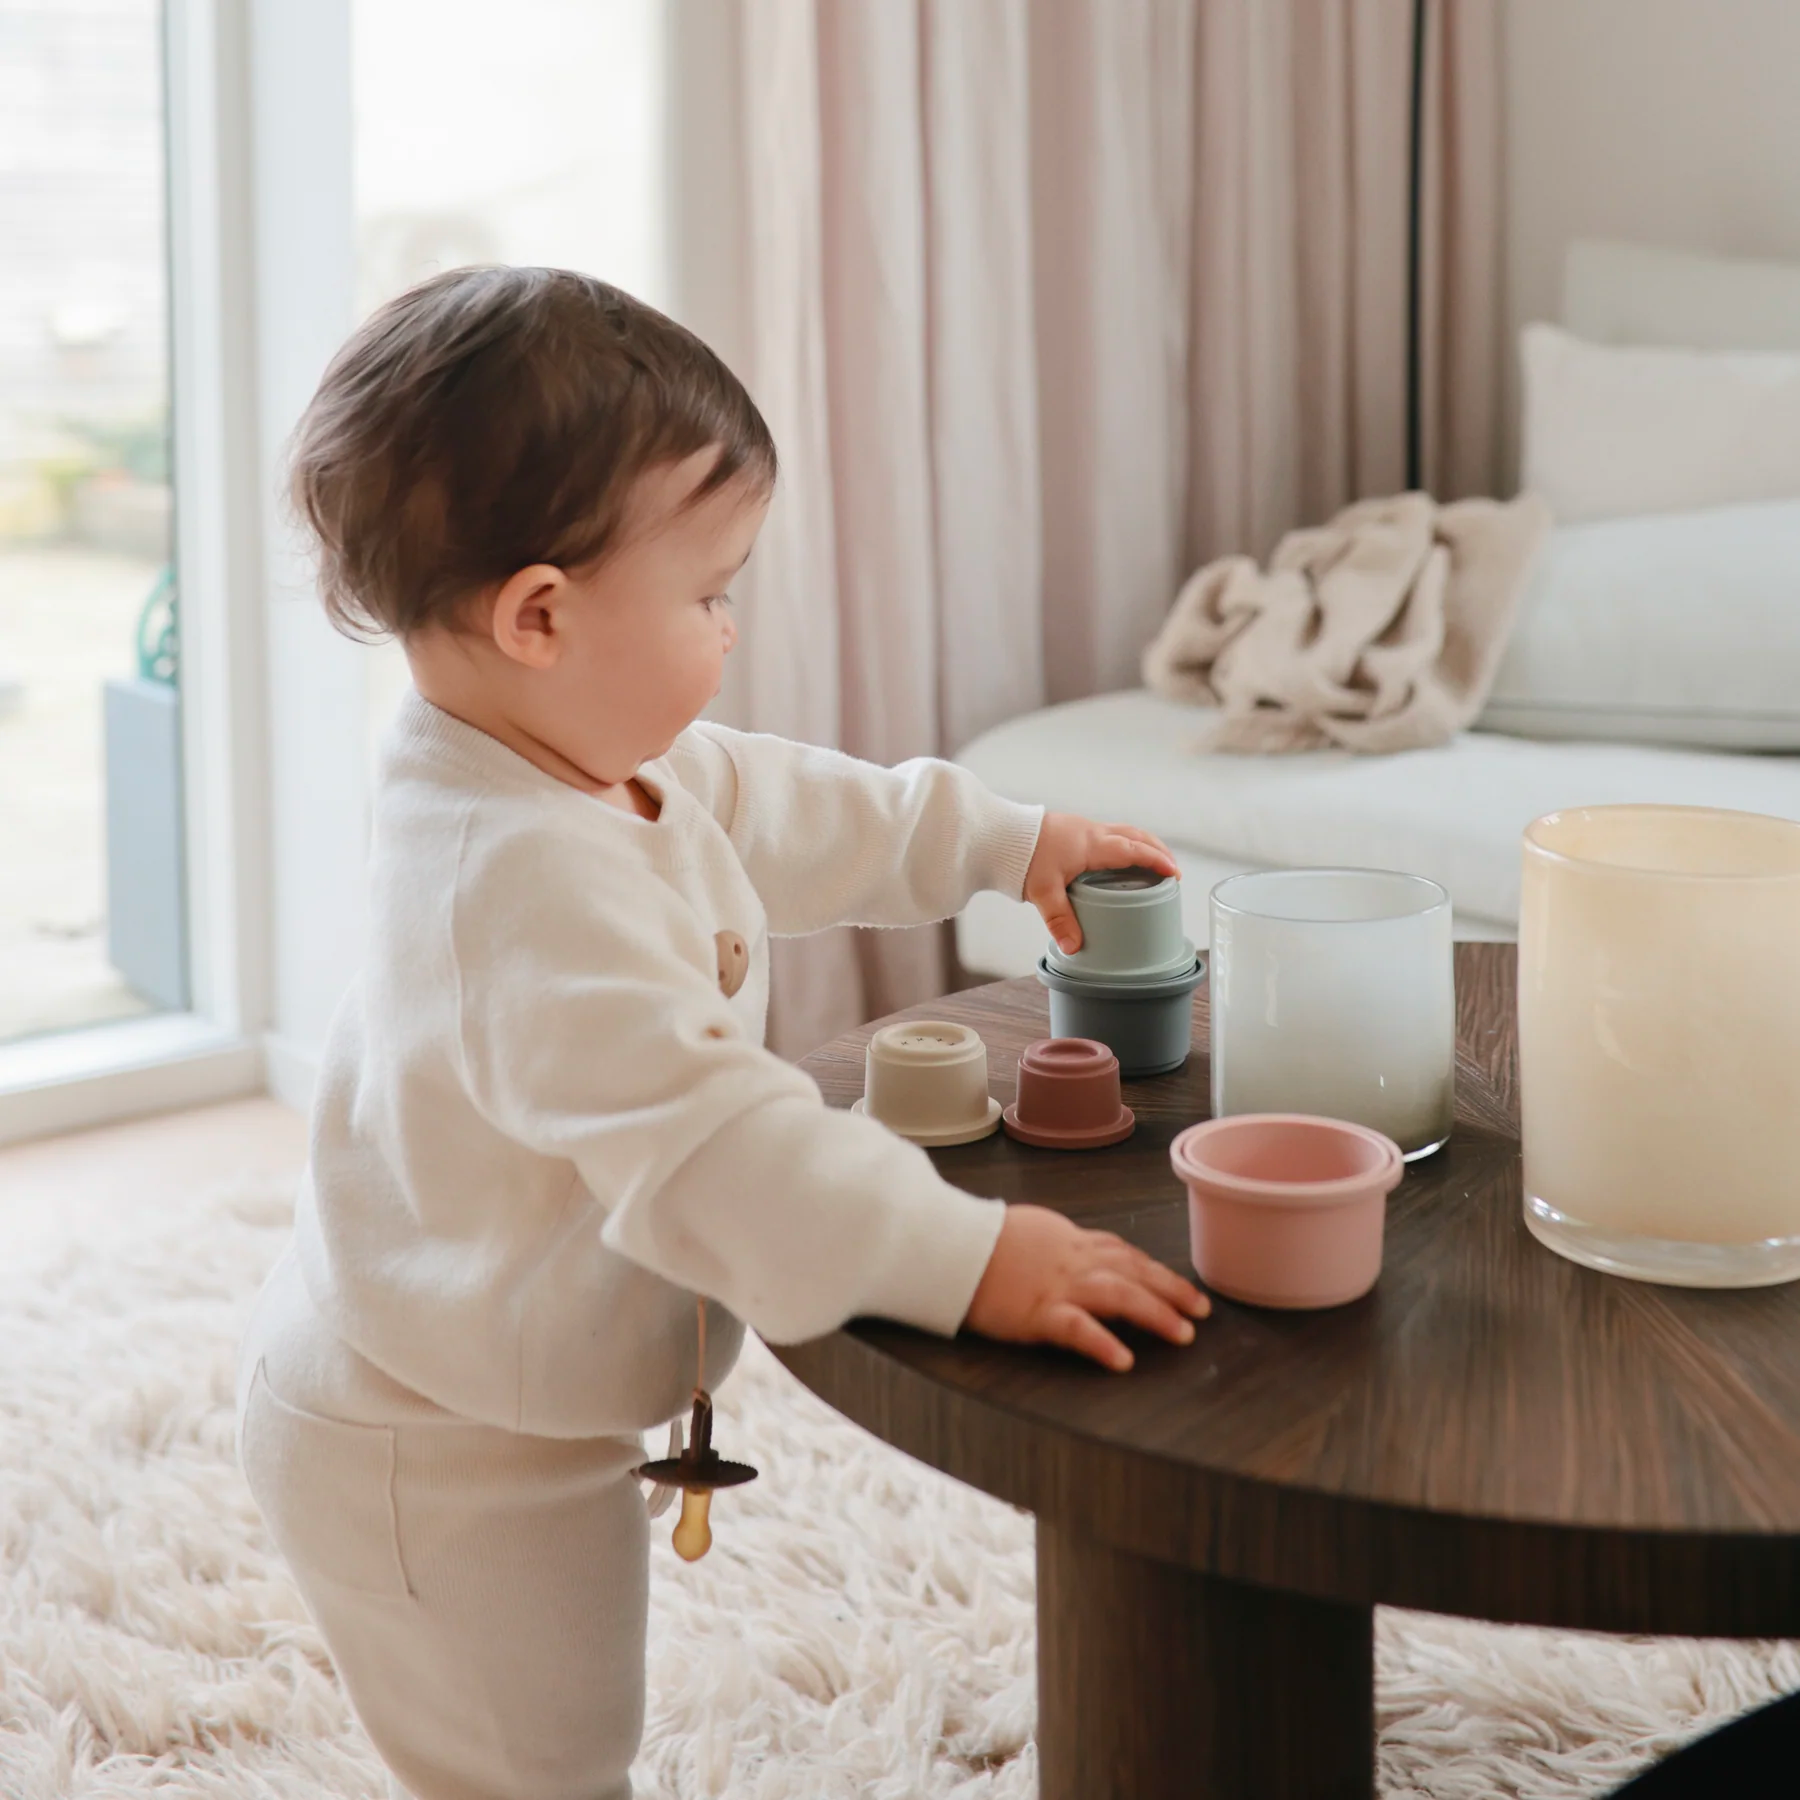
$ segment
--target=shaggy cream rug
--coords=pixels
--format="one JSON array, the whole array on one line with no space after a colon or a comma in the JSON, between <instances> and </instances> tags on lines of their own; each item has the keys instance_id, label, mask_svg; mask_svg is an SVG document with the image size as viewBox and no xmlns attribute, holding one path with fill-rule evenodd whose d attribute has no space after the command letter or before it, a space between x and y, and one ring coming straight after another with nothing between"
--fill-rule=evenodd
<instances>
[{"instance_id":1,"label":"shaggy cream rug","mask_svg":"<svg viewBox=\"0 0 1800 1800\"><path fill-rule=\"evenodd\" d=\"M13 1800L63 1796L216 1796L220 1800L377 1800L384 1784L235 1468L231 1410L233 1343L249 1299L287 1232L287 1184L247 1179L97 1242L0 1246L0 1793ZM673 1559L662 1520L655 1566L648 1728L637 1780L646 1798L1023 1800L1034 1792L1031 1521L921 1467L834 1417L753 1344L719 1401L726 1442L755 1456L765 1479L719 1504L715 1553L693 1569ZM1797 1647L1618 1641L1385 1614L1380 1631L1381 1776L1391 1800L1555 1800L1599 1793L1687 1736L1800 1682Z\"/></svg>"}]
</instances>

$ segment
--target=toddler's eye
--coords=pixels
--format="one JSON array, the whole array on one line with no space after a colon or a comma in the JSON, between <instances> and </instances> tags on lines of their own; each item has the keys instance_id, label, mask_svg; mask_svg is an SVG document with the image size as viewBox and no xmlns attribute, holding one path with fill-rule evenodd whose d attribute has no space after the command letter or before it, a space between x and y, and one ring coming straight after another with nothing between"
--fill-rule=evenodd
<instances>
[{"instance_id":1,"label":"toddler's eye","mask_svg":"<svg viewBox=\"0 0 1800 1800\"><path fill-rule=\"evenodd\" d=\"M722 607L730 607L733 603L732 597L728 592L708 597L704 603L709 610L716 610Z\"/></svg>"}]
</instances>

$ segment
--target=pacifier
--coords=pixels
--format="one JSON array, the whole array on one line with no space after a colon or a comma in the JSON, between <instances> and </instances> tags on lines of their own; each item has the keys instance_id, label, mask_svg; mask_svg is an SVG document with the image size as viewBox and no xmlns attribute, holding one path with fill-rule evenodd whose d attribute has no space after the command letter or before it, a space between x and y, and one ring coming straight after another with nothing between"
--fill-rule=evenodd
<instances>
[{"instance_id":1,"label":"pacifier","mask_svg":"<svg viewBox=\"0 0 1800 1800\"><path fill-rule=\"evenodd\" d=\"M640 1465L632 1473L666 1491L650 1509L655 1517L679 1489L682 1496L681 1512L672 1536L673 1548L684 1561L693 1562L702 1558L713 1543L709 1520L711 1496L715 1491L755 1480L758 1471L752 1466L722 1459L712 1447L713 1403L704 1386L695 1385L687 1447L681 1448L679 1425L672 1428L670 1450L676 1454ZM699 1301L699 1376L705 1378L705 1302Z\"/></svg>"}]
</instances>

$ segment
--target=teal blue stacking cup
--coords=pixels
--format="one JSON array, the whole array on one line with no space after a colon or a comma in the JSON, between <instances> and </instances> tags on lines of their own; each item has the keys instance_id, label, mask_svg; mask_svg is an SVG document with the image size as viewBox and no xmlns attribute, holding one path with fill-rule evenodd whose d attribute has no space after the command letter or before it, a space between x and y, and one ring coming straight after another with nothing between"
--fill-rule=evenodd
<instances>
[{"instance_id":1,"label":"teal blue stacking cup","mask_svg":"<svg viewBox=\"0 0 1800 1800\"><path fill-rule=\"evenodd\" d=\"M1160 983L1183 975L1195 965L1195 945L1183 934L1180 881L1143 868L1086 871L1069 886L1069 898L1083 935L1082 949L1068 955L1053 945L1046 954L1050 971L1061 976L1104 983Z\"/></svg>"},{"instance_id":2,"label":"teal blue stacking cup","mask_svg":"<svg viewBox=\"0 0 1800 1800\"><path fill-rule=\"evenodd\" d=\"M1052 1036L1059 1038L1086 1038L1105 1044L1117 1057L1123 1079L1138 1079L1171 1072L1182 1065L1190 1054L1192 1031L1192 995L1204 976L1204 961L1193 955L1182 972L1157 980L1088 980L1056 973L1045 956L1037 966L1038 979L1046 987Z\"/></svg>"}]
</instances>

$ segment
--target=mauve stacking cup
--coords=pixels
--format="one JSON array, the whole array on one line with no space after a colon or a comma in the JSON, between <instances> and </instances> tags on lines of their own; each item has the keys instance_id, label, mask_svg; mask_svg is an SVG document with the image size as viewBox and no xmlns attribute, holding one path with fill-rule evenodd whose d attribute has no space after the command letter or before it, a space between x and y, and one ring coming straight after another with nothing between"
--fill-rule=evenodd
<instances>
[{"instance_id":1,"label":"mauve stacking cup","mask_svg":"<svg viewBox=\"0 0 1800 1800\"><path fill-rule=\"evenodd\" d=\"M1135 1128L1135 1116L1121 1099L1119 1060L1103 1042L1077 1038L1040 1039L1024 1048L1018 1065L1018 1099L1003 1112L1003 1126L1011 1137L1038 1147L1070 1150L1096 1148L1122 1141Z\"/></svg>"}]
</instances>

